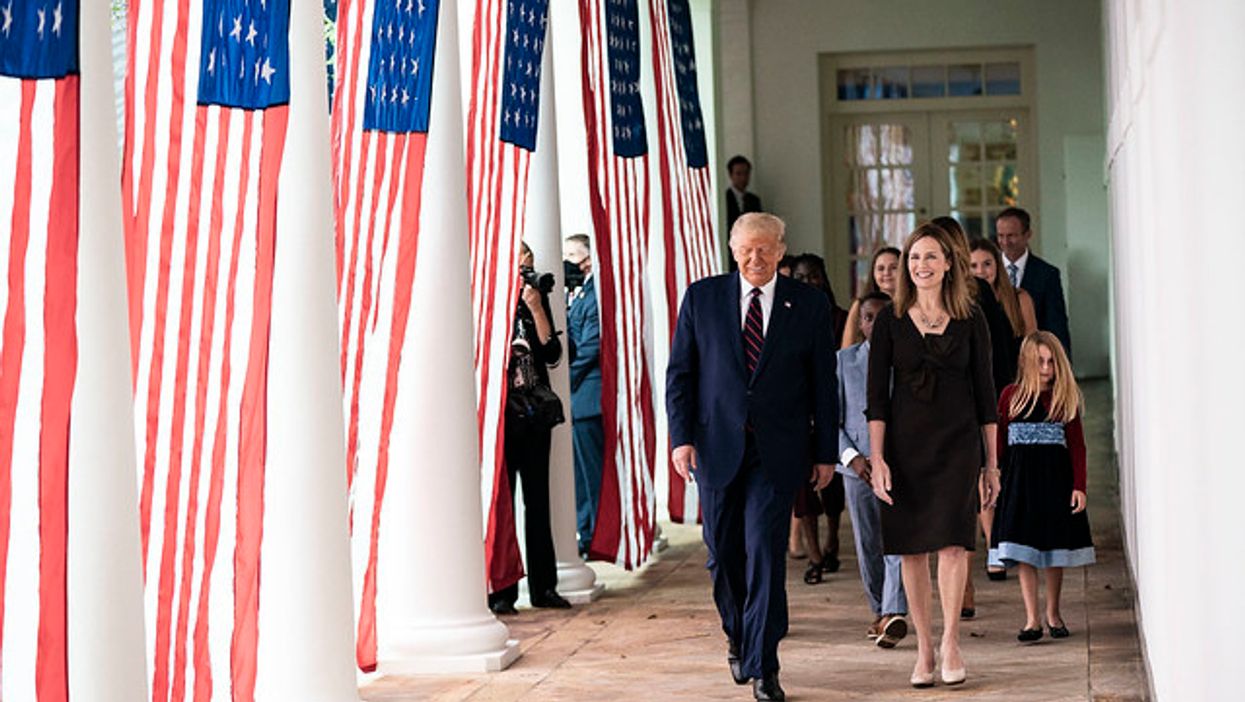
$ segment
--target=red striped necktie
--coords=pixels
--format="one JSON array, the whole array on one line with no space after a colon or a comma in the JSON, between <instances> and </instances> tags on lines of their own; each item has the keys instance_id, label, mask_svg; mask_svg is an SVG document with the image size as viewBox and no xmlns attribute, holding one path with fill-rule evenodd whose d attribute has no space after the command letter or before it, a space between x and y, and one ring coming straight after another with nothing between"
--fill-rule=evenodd
<instances>
[{"instance_id":1,"label":"red striped necktie","mask_svg":"<svg viewBox=\"0 0 1245 702\"><path fill-rule=\"evenodd\" d=\"M745 319L743 338L747 369L749 376L755 373L763 346L764 336L763 315L760 300L761 288L753 288L750 293L751 298Z\"/></svg>"}]
</instances>

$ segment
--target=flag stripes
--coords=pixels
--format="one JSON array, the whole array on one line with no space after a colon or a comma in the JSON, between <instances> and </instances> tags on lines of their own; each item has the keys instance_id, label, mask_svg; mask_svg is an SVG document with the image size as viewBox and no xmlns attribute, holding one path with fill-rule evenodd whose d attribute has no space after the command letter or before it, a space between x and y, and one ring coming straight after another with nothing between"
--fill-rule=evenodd
<instances>
[{"instance_id":1,"label":"flag stripes","mask_svg":"<svg viewBox=\"0 0 1245 702\"><path fill-rule=\"evenodd\" d=\"M6 283L0 290L4 318L0 352L0 595L0 699L25 699L48 702L68 699L66 558L67 554L70 409L77 367L76 304L78 220L78 161L79 80L72 75L55 80L0 78L0 168L15 175L11 185L0 189L0 216L9 228L8 243L0 248L0 268L6 272Z\"/></svg>"},{"instance_id":2,"label":"flag stripes","mask_svg":"<svg viewBox=\"0 0 1245 702\"><path fill-rule=\"evenodd\" d=\"M665 277L664 295L669 334L673 336L682 294L693 281L720 272L720 261L713 226L711 179L707 164L703 118L700 110L690 11L687 0L648 0L653 42L652 49L658 123L660 191ZM672 522L698 521L699 505L695 486L686 483L668 466L670 487L668 507Z\"/></svg>"},{"instance_id":3,"label":"flag stripes","mask_svg":"<svg viewBox=\"0 0 1245 702\"><path fill-rule=\"evenodd\" d=\"M130 70L126 80L127 123L122 182L126 221L127 270L135 383L136 436L140 457L140 513L152 700L252 699L257 675L259 590L267 416L267 356L276 229L276 191L289 108L269 101L288 99L284 36L289 10L285 1L223 3L217 0L139 1L130 3ZM200 88L214 75L210 106ZM257 54L272 61L250 62Z\"/></svg>"},{"instance_id":4,"label":"flag stripes","mask_svg":"<svg viewBox=\"0 0 1245 702\"><path fill-rule=\"evenodd\" d=\"M526 229L527 193L540 83L540 54L545 35L547 3L537 0L479 0L475 5L467 137L467 187L471 250L472 311L476 330L474 351L486 562L491 592L514 584L524 575L510 506L512 490L504 466L504 421L510 349L521 282L518 272L520 248ZM528 78L521 86L513 77L525 67ZM532 145L515 143L530 135Z\"/></svg>"},{"instance_id":5,"label":"flag stripes","mask_svg":"<svg viewBox=\"0 0 1245 702\"><path fill-rule=\"evenodd\" d=\"M579 0L584 111L588 151L589 200L600 264L602 411L606 439L599 511L589 555L631 568L641 565L651 552L655 524L653 408L645 339L646 303L644 280L647 261L650 186L638 81L638 12L635 0Z\"/></svg>"},{"instance_id":6,"label":"flag stripes","mask_svg":"<svg viewBox=\"0 0 1245 702\"><path fill-rule=\"evenodd\" d=\"M356 587L356 663L363 671L375 670L378 647L377 580L380 537L398 392L398 379L411 309L422 198L430 90L439 4L436 0L344 0L338 7L336 84L332 102L333 176L338 305L341 339L340 366L344 389L343 408L346 421L346 465L352 537L352 574Z\"/></svg>"}]
</instances>

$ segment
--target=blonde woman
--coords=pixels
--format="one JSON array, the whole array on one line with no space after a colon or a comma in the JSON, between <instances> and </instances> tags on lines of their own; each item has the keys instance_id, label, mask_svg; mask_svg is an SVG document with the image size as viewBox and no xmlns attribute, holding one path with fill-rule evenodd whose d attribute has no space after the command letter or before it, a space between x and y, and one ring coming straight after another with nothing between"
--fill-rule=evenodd
<instances>
[{"instance_id":1,"label":"blonde woman","mask_svg":"<svg viewBox=\"0 0 1245 702\"><path fill-rule=\"evenodd\" d=\"M992 565L1017 566L1027 619L1017 638L1022 642L1032 642L1043 638L1043 623L1038 614L1038 569L1044 570L1046 582L1045 625L1054 639L1067 638L1070 634L1059 610L1063 568L1090 565L1095 558L1086 508L1086 450L1081 419L1084 405L1063 346L1053 334L1042 331L1027 335L1021 347L1017 381L1004 389L999 401L998 451L1004 471L990 560Z\"/></svg>"},{"instance_id":2,"label":"blonde woman","mask_svg":"<svg viewBox=\"0 0 1245 702\"><path fill-rule=\"evenodd\" d=\"M999 478L996 456L996 397L992 375L990 337L983 313L971 300L968 255L958 250L955 236L934 223L918 226L905 243L895 301L876 319L871 341L867 390L873 490L882 502L881 515L884 552L901 556L903 582L917 636L918 656L909 682L916 687L932 687L936 662L933 641L929 555L937 552L939 591L943 620L941 678L945 684L961 684L967 675L959 644L960 614L968 567L967 553L975 548L978 504L978 477L984 465L988 506L998 496Z\"/></svg>"},{"instance_id":3,"label":"blonde woman","mask_svg":"<svg viewBox=\"0 0 1245 702\"><path fill-rule=\"evenodd\" d=\"M844 349L864 341L859 325L860 305L859 300L870 293L883 292L889 296L894 297L899 275L901 252L898 248L887 246L876 251L871 261L869 281L861 293L852 304L849 310L841 340L840 349Z\"/></svg>"}]
</instances>

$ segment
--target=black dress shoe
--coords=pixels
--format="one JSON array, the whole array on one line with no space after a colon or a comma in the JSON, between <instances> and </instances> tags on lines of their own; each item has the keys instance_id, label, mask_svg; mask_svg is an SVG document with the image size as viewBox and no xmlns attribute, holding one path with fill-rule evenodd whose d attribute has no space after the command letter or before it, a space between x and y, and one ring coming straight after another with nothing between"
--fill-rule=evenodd
<instances>
[{"instance_id":1,"label":"black dress shoe","mask_svg":"<svg viewBox=\"0 0 1245 702\"><path fill-rule=\"evenodd\" d=\"M1061 623L1061 624L1057 626L1052 624L1049 627L1050 634L1052 638L1057 639L1067 638L1070 636L1070 632L1066 626L1067 625Z\"/></svg>"},{"instance_id":2,"label":"black dress shoe","mask_svg":"<svg viewBox=\"0 0 1245 702\"><path fill-rule=\"evenodd\" d=\"M1017 636L1017 640L1024 643L1029 643L1039 641L1043 636L1043 631L1041 627L1033 629L1021 629Z\"/></svg>"},{"instance_id":3,"label":"black dress shoe","mask_svg":"<svg viewBox=\"0 0 1245 702\"><path fill-rule=\"evenodd\" d=\"M785 693L780 685L777 672L765 674L762 678L753 681L754 698L759 701L774 701L781 702L785 700Z\"/></svg>"},{"instance_id":4,"label":"black dress shoe","mask_svg":"<svg viewBox=\"0 0 1245 702\"><path fill-rule=\"evenodd\" d=\"M743 673L742 665L737 644L732 641L728 643L728 654L727 659L731 674L734 681L737 685L743 685L749 682L751 678Z\"/></svg>"},{"instance_id":5,"label":"black dress shoe","mask_svg":"<svg viewBox=\"0 0 1245 702\"><path fill-rule=\"evenodd\" d=\"M533 607L542 608L567 609L572 607L571 603L564 598L553 589L549 589L539 594L533 594L530 598Z\"/></svg>"},{"instance_id":6,"label":"black dress shoe","mask_svg":"<svg viewBox=\"0 0 1245 702\"><path fill-rule=\"evenodd\" d=\"M506 601L496 601L489 604L489 608L495 615L506 616L519 614L513 603Z\"/></svg>"}]
</instances>

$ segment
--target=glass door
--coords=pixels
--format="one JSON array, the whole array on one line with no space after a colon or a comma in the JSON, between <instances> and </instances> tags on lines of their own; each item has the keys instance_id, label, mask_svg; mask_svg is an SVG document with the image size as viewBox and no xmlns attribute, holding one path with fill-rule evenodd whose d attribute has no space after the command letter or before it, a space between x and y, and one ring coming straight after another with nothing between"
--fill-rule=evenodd
<instances>
[{"instance_id":1,"label":"glass door","mask_svg":"<svg viewBox=\"0 0 1245 702\"><path fill-rule=\"evenodd\" d=\"M831 119L829 127L833 146L832 183L836 222L833 229L838 240L830 251L849 253L846 257L831 255L830 264L833 279L840 282L836 291L855 297L867 281L870 261L877 248L889 245L900 246L919 221L927 216L930 202L929 123L925 113L842 115Z\"/></svg>"},{"instance_id":2,"label":"glass door","mask_svg":"<svg viewBox=\"0 0 1245 702\"><path fill-rule=\"evenodd\" d=\"M1026 207L1035 202L1033 171L1030 166L1029 128L1027 109L1005 110L939 112L930 114L931 132L934 136L934 151L930 159L935 169L932 179L934 209L939 213L948 213L962 223L971 238L995 237L994 220L999 211L1007 207Z\"/></svg>"}]
</instances>

